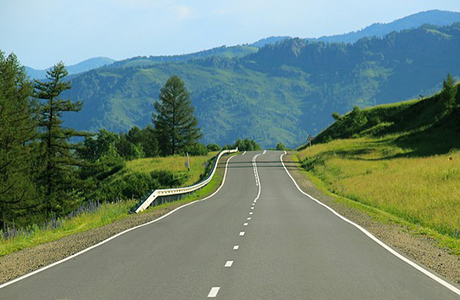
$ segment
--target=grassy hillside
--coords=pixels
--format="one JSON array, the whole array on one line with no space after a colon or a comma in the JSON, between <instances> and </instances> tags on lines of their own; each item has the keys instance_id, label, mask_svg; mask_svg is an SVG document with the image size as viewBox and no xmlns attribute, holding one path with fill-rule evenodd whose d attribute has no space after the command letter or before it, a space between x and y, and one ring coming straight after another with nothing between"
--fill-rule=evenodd
<instances>
[{"instance_id":1,"label":"grassy hillside","mask_svg":"<svg viewBox=\"0 0 460 300\"><path fill-rule=\"evenodd\" d=\"M191 93L192 103L204 134L204 143L214 142L223 145L228 144L240 137L254 139L265 148L273 147L280 142L290 147L295 146L309 134L315 135L331 123L330 112L336 111L342 114L351 109L355 104L365 107L398 101L429 94L439 89L439 84L448 72L460 77L460 61L457 56L460 45L460 23L446 27L425 26L421 28L391 34L383 38L363 39L353 44L335 44L313 43L298 39L289 39L275 45L268 45L258 51L239 57L227 58L223 53L229 49L222 49L221 56L187 59L180 61L152 61L146 57L144 63L134 59L84 73L72 78L72 89L64 97L84 101L83 110L77 114L68 114L66 124L74 128L96 131L102 128L117 132L129 130L133 125L143 127L150 123L153 105L161 87L171 75L179 75Z\"/></svg>"},{"instance_id":2,"label":"grassy hillside","mask_svg":"<svg viewBox=\"0 0 460 300\"><path fill-rule=\"evenodd\" d=\"M314 180L318 180L324 188L335 194L386 212L401 219L426 233L425 229L440 235L439 241L460 256L460 195L459 191L460 173L460 109L460 92L456 92L455 101L450 108L445 108L441 93L429 98L353 111L343 116L316 138L312 148L303 147L298 156L303 166Z\"/></svg>"}]
</instances>

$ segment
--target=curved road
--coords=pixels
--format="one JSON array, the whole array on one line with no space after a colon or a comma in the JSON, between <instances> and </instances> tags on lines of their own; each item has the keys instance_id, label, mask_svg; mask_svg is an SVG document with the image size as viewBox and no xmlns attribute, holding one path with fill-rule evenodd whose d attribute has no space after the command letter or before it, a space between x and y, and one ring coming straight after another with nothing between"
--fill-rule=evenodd
<instances>
[{"instance_id":1,"label":"curved road","mask_svg":"<svg viewBox=\"0 0 460 300\"><path fill-rule=\"evenodd\" d=\"M190 205L157 222L131 231L72 259L0 289L0 299L206 299L214 297L220 299L459 299L460 295L438 283L393 255L356 228L299 192L280 161L281 152L249 152L232 158L229 163L226 182L222 189L211 199Z\"/></svg>"}]
</instances>

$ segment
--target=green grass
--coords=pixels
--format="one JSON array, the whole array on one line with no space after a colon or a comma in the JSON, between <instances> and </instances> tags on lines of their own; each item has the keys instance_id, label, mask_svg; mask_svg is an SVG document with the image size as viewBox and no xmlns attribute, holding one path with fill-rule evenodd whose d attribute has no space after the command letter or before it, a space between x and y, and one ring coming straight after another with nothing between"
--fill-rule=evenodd
<instances>
[{"instance_id":1,"label":"green grass","mask_svg":"<svg viewBox=\"0 0 460 300\"><path fill-rule=\"evenodd\" d=\"M42 229L36 225L19 233L15 238L9 239L0 238L0 257L23 249L57 240L63 237L104 226L118 220L130 217L129 213L132 207L136 204L138 200L129 200L113 204L104 203L100 208L93 212L84 213L76 217L69 219L61 219L62 225L55 229ZM177 172L187 172L184 163L184 157L175 156L173 157L142 159L134 160L127 163L127 169L129 170L122 175L126 175L130 172L143 172L148 173L154 170L169 170ZM187 196L182 200L153 207L146 212L170 207L175 205L188 203L206 197L215 191L221 184L225 168L218 168L211 182L205 187L194 193ZM205 170L204 163L216 155L218 153L211 153L206 156L201 156L191 157L191 171L188 180L184 185L189 185L199 181L200 176Z\"/></svg>"},{"instance_id":2,"label":"green grass","mask_svg":"<svg viewBox=\"0 0 460 300\"><path fill-rule=\"evenodd\" d=\"M84 213L76 217L69 219L62 219L62 225L55 229L42 229L35 225L30 228L26 231L20 232L15 238L9 239L0 238L0 257L23 249L50 242L64 237L73 234L104 226L120 219L127 218L130 208L134 205L136 201L131 200L112 204L108 203L102 204L102 206L94 212L90 212Z\"/></svg>"},{"instance_id":3,"label":"green grass","mask_svg":"<svg viewBox=\"0 0 460 300\"><path fill-rule=\"evenodd\" d=\"M395 141L402 136L396 134L380 138L365 137L356 139L336 140L326 144L314 145L311 150L307 148L298 153L298 158L311 177L315 178L316 183L321 182L320 188L336 195L385 213L410 225L411 228L418 228L426 233L430 232L443 246L448 246L455 254L460 255L460 240L457 233L460 229L460 192L459 188L460 176L460 152L455 150L450 153L420 157L414 157L410 155L412 149L399 147Z\"/></svg>"},{"instance_id":4,"label":"green grass","mask_svg":"<svg viewBox=\"0 0 460 300\"><path fill-rule=\"evenodd\" d=\"M132 172L149 173L155 170L166 170L171 171L177 174L181 177L186 177L187 179L183 186L189 186L200 181L200 176L205 172L205 163L207 162L218 154L217 152L211 152L204 156L190 156L190 170L189 172L185 164L187 160L186 156L157 157L155 158L145 158L133 160L126 163L127 173Z\"/></svg>"}]
</instances>

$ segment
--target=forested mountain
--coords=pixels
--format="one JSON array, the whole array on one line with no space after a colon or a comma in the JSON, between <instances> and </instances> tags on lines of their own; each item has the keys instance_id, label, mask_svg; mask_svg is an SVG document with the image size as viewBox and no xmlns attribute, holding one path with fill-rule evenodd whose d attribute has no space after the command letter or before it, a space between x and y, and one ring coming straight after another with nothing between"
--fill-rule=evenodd
<instances>
[{"instance_id":1,"label":"forested mountain","mask_svg":"<svg viewBox=\"0 0 460 300\"><path fill-rule=\"evenodd\" d=\"M112 63L116 60L104 57L98 57L96 58L92 58L84 61L77 64L73 65L67 67L69 74L76 74L88 71L89 70L101 67ZM46 70L39 70L28 67L25 67L28 75L31 79L44 79L46 76Z\"/></svg>"},{"instance_id":2,"label":"forested mountain","mask_svg":"<svg viewBox=\"0 0 460 300\"><path fill-rule=\"evenodd\" d=\"M389 23L375 23L360 30L338 35L324 36L317 38L304 38L309 41L321 41L331 43L354 43L362 38L383 37L392 32L418 28L419 27L426 24L441 26L446 26L460 21L460 13L456 12L436 10L430 10L428 11L416 13ZM250 45L260 47L270 44L275 44L293 37L285 36L281 36L277 37L271 37L262 39Z\"/></svg>"},{"instance_id":3,"label":"forested mountain","mask_svg":"<svg viewBox=\"0 0 460 300\"><path fill-rule=\"evenodd\" d=\"M422 12L411 15L394 21L389 23L375 23L361 30L344 34L321 37L317 39L309 39L314 40L328 42L336 42L353 43L364 37L382 37L394 31L399 31L416 28L426 24L441 26L446 26L460 21L460 13L456 12L436 10L429 10L431 11Z\"/></svg>"},{"instance_id":4,"label":"forested mountain","mask_svg":"<svg viewBox=\"0 0 460 300\"><path fill-rule=\"evenodd\" d=\"M348 111L355 105L362 107L408 99L430 94L437 90L448 72L458 77L460 73L460 62L458 55L460 48L460 22L451 26L439 27L428 25L416 29L392 33L383 38L362 39L354 44L333 44L295 39L289 39L275 45L268 45L253 53L240 57L210 57L180 61L154 62L147 64L118 63L77 75L72 78L72 89L65 95L75 101L81 100L85 102L83 109L78 115L67 117L67 124L72 128L96 130L103 128L113 131L125 131L136 125L142 127L151 122L153 103L158 97L160 88L171 75L178 75L191 93L192 102L204 135L204 142L227 144L239 137L253 138L265 147L274 147L279 141L291 147L299 144L309 134L314 135L332 122L331 113L335 111L342 113Z\"/></svg>"}]
</instances>

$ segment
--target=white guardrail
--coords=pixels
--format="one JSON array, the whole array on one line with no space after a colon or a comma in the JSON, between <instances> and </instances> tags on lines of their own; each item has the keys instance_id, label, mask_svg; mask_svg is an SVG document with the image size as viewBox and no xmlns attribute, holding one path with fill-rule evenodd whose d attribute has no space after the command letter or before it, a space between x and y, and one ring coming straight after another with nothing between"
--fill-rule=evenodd
<instances>
[{"instance_id":1,"label":"white guardrail","mask_svg":"<svg viewBox=\"0 0 460 300\"><path fill-rule=\"evenodd\" d=\"M219 161L222 156L229 153L234 153L238 151L238 148L232 150L225 150L220 152L215 160L212 172L206 179L194 185L186 187L179 188L165 189L157 189L144 200L142 204L139 205L133 212L138 213L148 208L155 200L157 198L161 196L166 196L182 194L189 193L197 190L203 187L209 183L212 179L215 173Z\"/></svg>"}]
</instances>

